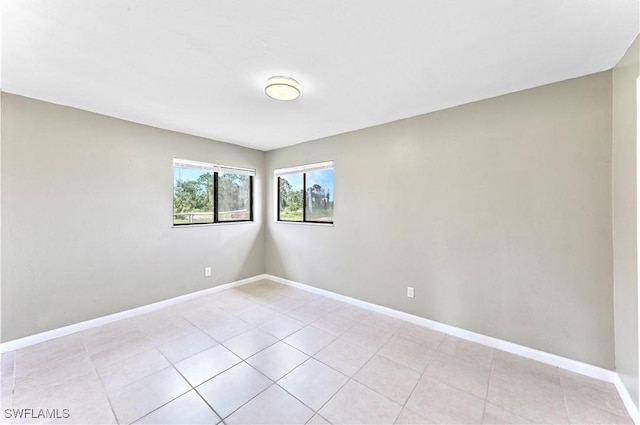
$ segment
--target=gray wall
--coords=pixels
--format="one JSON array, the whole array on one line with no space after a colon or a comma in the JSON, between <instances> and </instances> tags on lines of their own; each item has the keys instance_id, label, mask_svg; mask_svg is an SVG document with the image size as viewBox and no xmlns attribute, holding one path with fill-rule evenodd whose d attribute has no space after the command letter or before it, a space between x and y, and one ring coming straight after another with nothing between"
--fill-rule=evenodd
<instances>
[{"instance_id":1,"label":"gray wall","mask_svg":"<svg viewBox=\"0 0 640 425\"><path fill-rule=\"evenodd\" d=\"M263 273L264 269L264 241L262 221L264 162L263 152L153 128L70 108L2 93L2 247L2 340L6 341ZM258 173L255 186L255 222L246 224L213 225L189 228L172 228L172 157L256 168ZM213 277L204 278L204 266L213 266Z\"/></svg>"},{"instance_id":2,"label":"gray wall","mask_svg":"<svg viewBox=\"0 0 640 425\"><path fill-rule=\"evenodd\" d=\"M13 95L2 94L2 340L10 340L265 272L603 367L614 368L613 327L613 281L611 193L612 74L606 72L270 152L262 152L144 126ZM255 191L256 221L251 224L171 228L171 159L177 157L257 168ZM273 168L335 160L335 227L273 223ZM406 286L415 286L416 299L405 298ZM214 277L204 278L203 267L213 266Z\"/></svg>"},{"instance_id":3,"label":"gray wall","mask_svg":"<svg viewBox=\"0 0 640 425\"><path fill-rule=\"evenodd\" d=\"M268 273L577 360L614 369L611 202L611 72L605 72L392 123L268 152L266 158L266 174L276 168L329 160L335 160L335 227L274 223L274 184L266 184L266 269ZM406 286L415 286L415 299L406 298Z\"/></svg>"},{"instance_id":4,"label":"gray wall","mask_svg":"<svg viewBox=\"0 0 640 425\"><path fill-rule=\"evenodd\" d=\"M636 148L637 138L637 101L636 80L640 74L639 53L640 45L637 38L621 62L613 71L613 228L615 339L616 370L638 407L638 315L637 232Z\"/></svg>"}]
</instances>

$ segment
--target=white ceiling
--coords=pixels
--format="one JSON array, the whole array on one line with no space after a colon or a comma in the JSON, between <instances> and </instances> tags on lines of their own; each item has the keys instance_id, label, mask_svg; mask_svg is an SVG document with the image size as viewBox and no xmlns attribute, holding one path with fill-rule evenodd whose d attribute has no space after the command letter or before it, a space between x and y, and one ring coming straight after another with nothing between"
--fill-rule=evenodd
<instances>
[{"instance_id":1,"label":"white ceiling","mask_svg":"<svg viewBox=\"0 0 640 425\"><path fill-rule=\"evenodd\" d=\"M370 126L613 68L639 31L639 0L315 0L2 0L2 90L146 124L264 150L272 149ZM279 102L267 98L262 91L266 78L283 73L299 80L304 94L294 102Z\"/></svg>"}]
</instances>

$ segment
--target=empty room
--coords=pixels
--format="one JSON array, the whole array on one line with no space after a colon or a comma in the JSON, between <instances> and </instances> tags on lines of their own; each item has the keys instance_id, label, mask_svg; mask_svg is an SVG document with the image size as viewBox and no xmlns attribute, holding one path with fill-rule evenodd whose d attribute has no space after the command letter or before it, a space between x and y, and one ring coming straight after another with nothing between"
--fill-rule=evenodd
<instances>
[{"instance_id":1,"label":"empty room","mask_svg":"<svg viewBox=\"0 0 640 425\"><path fill-rule=\"evenodd\" d=\"M638 270L638 83L640 77L639 0L403 0L399 1L45 0L3 0L0 9L0 272L1 424L640 424Z\"/></svg>"}]
</instances>

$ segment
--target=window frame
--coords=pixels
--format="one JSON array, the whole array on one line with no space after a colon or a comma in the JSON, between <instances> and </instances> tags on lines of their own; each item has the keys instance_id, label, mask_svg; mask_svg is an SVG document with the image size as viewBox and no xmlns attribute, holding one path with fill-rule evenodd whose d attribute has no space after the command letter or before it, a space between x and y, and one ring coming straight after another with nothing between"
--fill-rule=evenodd
<instances>
[{"instance_id":1,"label":"window frame","mask_svg":"<svg viewBox=\"0 0 640 425\"><path fill-rule=\"evenodd\" d=\"M307 181L307 172L320 171L327 169L334 170L334 161L326 161L326 162L311 164L300 166L277 169L274 170L276 196L275 221L279 223L310 224L325 225L334 226L334 213L331 221L307 220L306 216L307 204L306 206L307 196L307 189L306 185ZM280 214L280 204L281 200L280 187L281 177L292 174L302 174L302 220L289 220L281 219ZM332 192L335 194L332 180Z\"/></svg>"},{"instance_id":2,"label":"window frame","mask_svg":"<svg viewBox=\"0 0 640 425\"><path fill-rule=\"evenodd\" d=\"M213 202L213 221L200 223L175 223L175 212L172 207L172 226L175 227L201 226L236 223L246 223L254 221L254 179L257 170L253 169L215 164L174 158L172 170L176 168L189 168L190 164L192 169L201 169L213 175L213 186L212 190ZM249 219L227 220L219 220L219 185L218 178L220 172L234 174L234 170L238 175L247 175L249 178ZM175 195L175 180L174 183L172 199Z\"/></svg>"}]
</instances>

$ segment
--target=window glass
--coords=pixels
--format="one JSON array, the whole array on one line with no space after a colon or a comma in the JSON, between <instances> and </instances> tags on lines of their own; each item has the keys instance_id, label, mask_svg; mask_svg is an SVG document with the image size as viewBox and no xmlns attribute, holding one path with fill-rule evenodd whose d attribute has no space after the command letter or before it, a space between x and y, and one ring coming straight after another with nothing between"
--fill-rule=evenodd
<instances>
[{"instance_id":1,"label":"window glass","mask_svg":"<svg viewBox=\"0 0 640 425\"><path fill-rule=\"evenodd\" d=\"M173 224L187 224L210 223L214 222L213 179L213 173L201 169L181 167L174 167Z\"/></svg>"},{"instance_id":2,"label":"window glass","mask_svg":"<svg viewBox=\"0 0 640 425\"><path fill-rule=\"evenodd\" d=\"M306 188L305 217L306 221L333 222L333 169L325 169L323 170L306 172Z\"/></svg>"},{"instance_id":3,"label":"window glass","mask_svg":"<svg viewBox=\"0 0 640 425\"><path fill-rule=\"evenodd\" d=\"M278 212L279 220L286 221L303 221L303 173L298 174L291 174L279 177L278 179L279 189L279 208Z\"/></svg>"},{"instance_id":4,"label":"window glass","mask_svg":"<svg viewBox=\"0 0 640 425\"><path fill-rule=\"evenodd\" d=\"M251 219L251 176L229 173L219 172L218 175L218 221L238 221Z\"/></svg>"}]
</instances>

